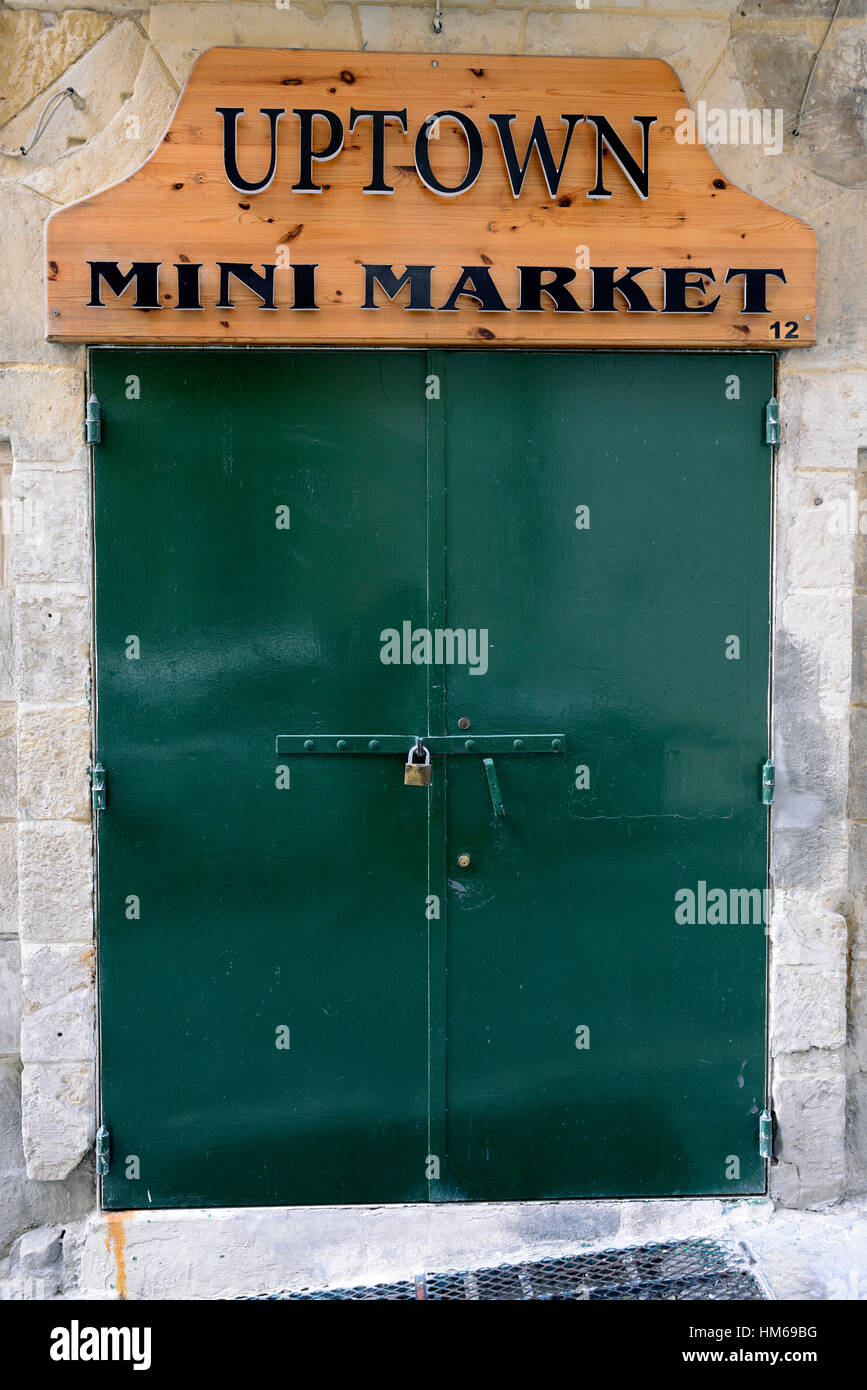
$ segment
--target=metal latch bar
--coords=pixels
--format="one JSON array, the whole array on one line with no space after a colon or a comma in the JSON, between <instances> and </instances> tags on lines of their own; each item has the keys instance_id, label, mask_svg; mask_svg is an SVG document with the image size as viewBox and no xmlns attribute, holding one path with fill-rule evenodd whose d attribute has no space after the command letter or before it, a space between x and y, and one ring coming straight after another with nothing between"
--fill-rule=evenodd
<instances>
[{"instance_id":1,"label":"metal latch bar","mask_svg":"<svg viewBox=\"0 0 867 1390\"><path fill-rule=\"evenodd\" d=\"M495 816L505 816L505 811L494 762L491 757L484 757L483 763Z\"/></svg>"},{"instance_id":2,"label":"metal latch bar","mask_svg":"<svg viewBox=\"0 0 867 1390\"><path fill-rule=\"evenodd\" d=\"M276 737L276 750L278 755L307 754L401 754L406 758L406 750L416 739L416 734L296 735L283 734ZM559 753L565 751L566 739L565 734L535 734L531 735L481 735L469 737L463 735L423 736L425 746L433 756L458 754Z\"/></svg>"}]
</instances>

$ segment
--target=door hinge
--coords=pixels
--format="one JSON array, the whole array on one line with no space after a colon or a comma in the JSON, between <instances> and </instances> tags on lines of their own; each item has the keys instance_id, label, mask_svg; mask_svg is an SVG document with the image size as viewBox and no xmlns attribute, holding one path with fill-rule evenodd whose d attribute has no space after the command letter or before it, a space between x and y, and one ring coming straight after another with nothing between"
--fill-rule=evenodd
<instances>
[{"instance_id":1,"label":"door hinge","mask_svg":"<svg viewBox=\"0 0 867 1390\"><path fill-rule=\"evenodd\" d=\"M761 1158L768 1159L772 1158L773 1136L773 1118L770 1110L766 1109L761 1112L759 1120L759 1150Z\"/></svg>"},{"instance_id":2,"label":"door hinge","mask_svg":"<svg viewBox=\"0 0 867 1390\"><path fill-rule=\"evenodd\" d=\"M110 1135L108 1130L103 1124L97 1132L95 1144L96 1170L98 1176L104 1176L108 1174L110 1161Z\"/></svg>"},{"instance_id":3,"label":"door hinge","mask_svg":"<svg viewBox=\"0 0 867 1390\"><path fill-rule=\"evenodd\" d=\"M766 405L765 426L765 443L773 446L780 443L780 426L779 407L776 397L772 396Z\"/></svg>"},{"instance_id":4,"label":"door hinge","mask_svg":"<svg viewBox=\"0 0 867 1390\"><path fill-rule=\"evenodd\" d=\"M85 423L87 444L99 444L101 440L101 411L100 404L94 392L92 392L87 402Z\"/></svg>"},{"instance_id":5,"label":"door hinge","mask_svg":"<svg viewBox=\"0 0 867 1390\"><path fill-rule=\"evenodd\" d=\"M773 804L775 787L775 766L771 760L767 759L763 765L762 774L762 801L764 805L769 805Z\"/></svg>"},{"instance_id":6,"label":"door hinge","mask_svg":"<svg viewBox=\"0 0 867 1390\"><path fill-rule=\"evenodd\" d=\"M93 767L88 767L87 771L91 779L92 808L94 812L103 811L106 807L106 775L103 765L99 762Z\"/></svg>"}]
</instances>

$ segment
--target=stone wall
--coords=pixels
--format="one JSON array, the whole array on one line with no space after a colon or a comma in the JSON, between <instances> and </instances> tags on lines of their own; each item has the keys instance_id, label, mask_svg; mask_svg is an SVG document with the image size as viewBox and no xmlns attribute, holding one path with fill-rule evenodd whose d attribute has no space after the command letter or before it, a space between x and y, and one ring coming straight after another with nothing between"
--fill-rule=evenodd
<instances>
[{"instance_id":1,"label":"stone wall","mask_svg":"<svg viewBox=\"0 0 867 1390\"><path fill-rule=\"evenodd\" d=\"M829 33L835 0L681 0L523 0L463 5L444 0L442 34L433 35L433 4L296 0L138 4L137 0L43 1L39 10L15 0L0 7L0 146L8 152L26 142L48 97L69 85L84 99L81 110L65 101L32 155L0 158L4 254L0 260L0 481L4 493L0 657L0 1255L19 1230L63 1224L93 1209L94 1037L92 870L87 769L90 758L90 628L89 473L83 431L85 352L42 340L42 223L54 208L128 175L156 146L194 58L213 45L658 57L673 63L692 106L780 108L784 133L781 153L727 145L713 151L724 174L741 187L809 221L820 234L819 343L780 359L783 442L778 458L774 672L777 787L772 860L775 900L771 940L771 1049L778 1136L771 1190L786 1204L833 1202L847 1189L867 1192L867 1032L863 1019L867 955L865 925L867 695L864 682L865 544L857 528L831 522L865 481L857 463L865 432L864 235L867 162L863 121L865 0L843 0ZM17 1248L16 1261L55 1249L49 1233ZM799 108L821 45L803 115Z\"/></svg>"}]
</instances>

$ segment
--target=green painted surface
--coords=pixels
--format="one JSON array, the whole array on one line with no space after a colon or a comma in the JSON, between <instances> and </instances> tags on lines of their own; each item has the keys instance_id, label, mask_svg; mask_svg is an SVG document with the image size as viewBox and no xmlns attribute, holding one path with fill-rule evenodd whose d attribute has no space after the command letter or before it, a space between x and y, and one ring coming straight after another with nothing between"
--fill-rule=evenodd
<instances>
[{"instance_id":1,"label":"green painted surface","mask_svg":"<svg viewBox=\"0 0 867 1390\"><path fill-rule=\"evenodd\" d=\"M678 889L763 889L767 840L760 774L767 749L770 452L762 441L770 355L94 351L92 380L103 409L103 443L95 449L99 757L107 769L108 807L99 824L103 1111L113 1142L103 1201L108 1208L761 1192L757 1118L764 1102L764 926L676 923ZM278 734L456 733L462 715L476 734L566 734L566 753L495 755L505 815L496 815L481 756L435 756L432 791L404 787L400 756L275 754ZM402 624L487 630L489 668L381 663L380 632ZM126 1178L126 1155L139 1156L141 1178ZM429 894L441 897L442 916L427 920ZM590 529L575 528L579 505L590 507ZM730 374L740 376L740 399L724 395ZM740 638L740 659L725 659L729 637ZM288 530L275 525L280 506L291 508Z\"/></svg>"}]
</instances>

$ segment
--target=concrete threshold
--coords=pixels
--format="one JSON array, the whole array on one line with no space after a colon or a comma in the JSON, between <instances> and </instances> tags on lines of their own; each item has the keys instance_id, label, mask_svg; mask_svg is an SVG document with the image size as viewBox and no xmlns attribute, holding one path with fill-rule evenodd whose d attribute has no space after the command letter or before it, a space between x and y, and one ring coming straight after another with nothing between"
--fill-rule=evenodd
<instances>
[{"instance_id":1,"label":"concrete threshold","mask_svg":"<svg viewBox=\"0 0 867 1390\"><path fill-rule=\"evenodd\" d=\"M319 1288L387 1283L427 1271L450 1271L578 1253L592 1249L708 1235L739 1239L773 1219L773 1202L763 1197L732 1200L689 1199L372 1206L135 1211L96 1214L84 1226L78 1296L97 1298L222 1298Z\"/></svg>"}]
</instances>

